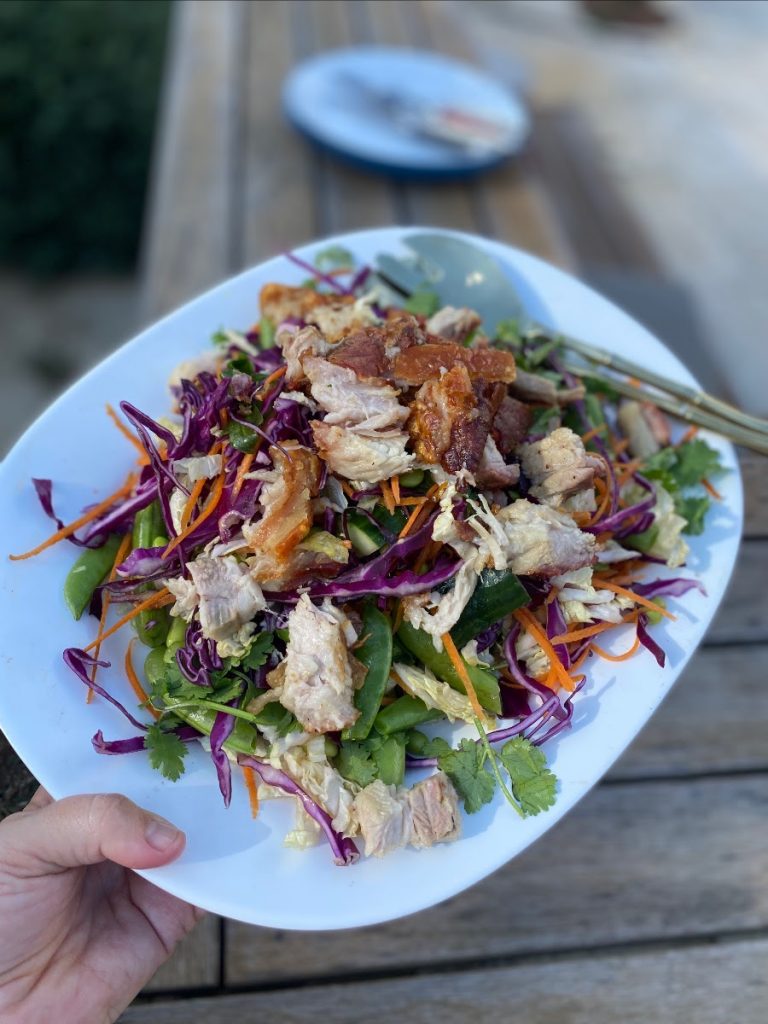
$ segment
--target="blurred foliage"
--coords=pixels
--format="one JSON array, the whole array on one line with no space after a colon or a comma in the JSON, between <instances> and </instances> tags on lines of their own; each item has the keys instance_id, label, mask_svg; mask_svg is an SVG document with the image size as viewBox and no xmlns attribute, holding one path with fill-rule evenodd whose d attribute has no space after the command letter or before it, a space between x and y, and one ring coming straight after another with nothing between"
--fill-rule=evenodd
<instances>
[{"instance_id":1,"label":"blurred foliage","mask_svg":"<svg viewBox=\"0 0 768 1024\"><path fill-rule=\"evenodd\" d=\"M168 0L0 0L0 262L40 274L90 268L117 269L133 267L137 252L164 52L169 6Z\"/></svg>"}]
</instances>

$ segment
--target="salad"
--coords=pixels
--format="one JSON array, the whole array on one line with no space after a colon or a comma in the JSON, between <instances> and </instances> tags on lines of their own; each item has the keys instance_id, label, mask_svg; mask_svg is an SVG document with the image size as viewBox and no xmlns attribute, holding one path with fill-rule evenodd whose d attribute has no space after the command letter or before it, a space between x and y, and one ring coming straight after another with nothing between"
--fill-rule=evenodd
<instances>
[{"instance_id":1,"label":"salad","mask_svg":"<svg viewBox=\"0 0 768 1024\"><path fill-rule=\"evenodd\" d=\"M173 412L157 421L128 402L107 412L134 450L134 465L119 489L66 526L54 510L52 481L33 480L42 508L58 525L53 536L17 558L33 557L64 538L83 549L64 583L64 598L76 619L88 612L98 624L91 644L65 650L63 659L88 692L118 707L133 728L126 737L92 737L98 754L145 756L168 780L179 779L193 743L208 750L225 805L231 801L233 767L243 772L254 816L263 798L293 798L297 821L284 842L302 848L326 839L338 865L410 846L421 848L460 837L462 813L473 814L501 792L515 815L544 813L557 798L557 780L545 761L547 742L571 727L575 703L595 658L618 663L635 656L666 662L652 626L675 616L666 604L702 584L679 575L654 578L654 569L685 565L688 534L701 533L720 467L717 454L690 429L673 443L666 416L648 403L623 400L604 382L563 371L557 338L512 322L484 325L474 310L444 306L426 289L398 306L344 250L317 253L304 285L267 284L260 293L260 320L247 331L218 330L208 351L178 367L169 381ZM102 643L125 626L134 630L122 667L138 705L126 708L103 683ZM635 638L619 655L603 647L612 630L629 625ZM448 726L467 726L459 739Z\"/></svg>"}]
</instances>

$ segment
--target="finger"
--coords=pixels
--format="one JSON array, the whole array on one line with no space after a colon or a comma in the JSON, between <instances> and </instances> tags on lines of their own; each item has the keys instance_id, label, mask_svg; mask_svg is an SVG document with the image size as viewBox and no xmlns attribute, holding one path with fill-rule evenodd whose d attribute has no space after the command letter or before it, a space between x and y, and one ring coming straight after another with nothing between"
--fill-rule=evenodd
<instances>
[{"instance_id":1,"label":"finger","mask_svg":"<svg viewBox=\"0 0 768 1024\"><path fill-rule=\"evenodd\" d=\"M20 814L7 819L0 827L0 863L16 873L20 871L27 876L109 860L128 868L150 868L168 863L182 852L185 842L185 835L169 822L139 807L123 796L112 794L70 797L60 800L29 814Z\"/></svg>"},{"instance_id":2,"label":"finger","mask_svg":"<svg viewBox=\"0 0 768 1024\"><path fill-rule=\"evenodd\" d=\"M24 811L36 810L47 806L54 801L53 799L47 791L41 786L40 786L24 809Z\"/></svg>"}]
</instances>

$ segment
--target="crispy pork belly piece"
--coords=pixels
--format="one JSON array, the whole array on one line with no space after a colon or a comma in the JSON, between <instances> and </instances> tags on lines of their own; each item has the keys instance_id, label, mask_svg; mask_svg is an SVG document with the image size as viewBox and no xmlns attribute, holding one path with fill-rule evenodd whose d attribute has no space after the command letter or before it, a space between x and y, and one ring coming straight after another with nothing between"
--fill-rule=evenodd
<instances>
[{"instance_id":1,"label":"crispy pork belly piece","mask_svg":"<svg viewBox=\"0 0 768 1024\"><path fill-rule=\"evenodd\" d=\"M260 297L261 311L277 326L286 320L293 319L317 325L327 341L335 341L352 328L364 325L368 316L363 307L357 304L354 296L320 293L311 288L293 287L272 283L262 287Z\"/></svg>"},{"instance_id":2,"label":"crispy pork belly piece","mask_svg":"<svg viewBox=\"0 0 768 1024\"><path fill-rule=\"evenodd\" d=\"M274 468L266 479L259 500L263 510L261 519L256 524L244 523L243 532L247 543L256 556L251 565L254 577L265 584L284 577L290 556L298 544L305 538L311 527L313 517L312 500L318 493L321 470L320 461L315 454L302 447L283 445L282 448L270 447L270 455Z\"/></svg>"},{"instance_id":3,"label":"crispy pork belly piece","mask_svg":"<svg viewBox=\"0 0 768 1024\"><path fill-rule=\"evenodd\" d=\"M405 451L408 435L398 431L390 431L375 435L362 436L353 429L331 425L324 421L313 421L311 425L317 450L332 472L349 480L373 483L404 473L413 468L415 456Z\"/></svg>"},{"instance_id":4,"label":"crispy pork belly piece","mask_svg":"<svg viewBox=\"0 0 768 1024\"><path fill-rule=\"evenodd\" d=\"M198 597L200 625L204 636L219 641L232 637L240 627L251 620L257 612L266 606L260 586L250 575L247 566L237 561L233 556L217 557L201 554L187 566Z\"/></svg>"},{"instance_id":5,"label":"crispy pork belly piece","mask_svg":"<svg viewBox=\"0 0 768 1024\"><path fill-rule=\"evenodd\" d=\"M438 842L455 840L460 835L461 821L457 795L450 779L440 771L419 782L408 791L408 801L412 817L412 845L418 848L431 846Z\"/></svg>"},{"instance_id":6,"label":"crispy pork belly piece","mask_svg":"<svg viewBox=\"0 0 768 1024\"><path fill-rule=\"evenodd\" d=\"M579 511L590 511L595 509L593 487L596 470L604 470L602 460L586 451L581 438L568 428L560 427L540 441L521 445L519 449L523 470L531 483L530 493L543 503L556 508L562 506L567 499L578 492L591 491L591 501L582 499L579 503Z\"/></svg>"},{"instance_id":7,"label":"crispy pork belly piece","mask_svg":"<svg viewBox=\"0 0 768 1024\"><path fill-rule=\"evenodd\" d=\"M426 328L429 333L439 336L447 340L462 344L481 323L481 318L477 312L466 307L458 308L447 306L441 309L427 320Z\"/></svg>"},{"instance_id":8,"label":"crispy pork belly piece","mask_svg":"<svg viewBox=\"0 0 768 1024\"><path fill-rule=\"evenodd\" d=\"M619 426L629 442L629 452L636 457L647 458L659 451L661 447L670 445L669 427L664 414L649 402L642 403L632 400L623 400L619 406L618 417Z\"/></svg>"},{"instance_id":9,"label":"crispy pork belly piece","mask_svg":"<svg viewBox=\"0 0 768 1024\"><path fill-rule=\"evenodd\" d=\"M570 516L543 505L536 505L526 500L518 500L498 512L497 519L506 534L507 565L515 574L549 577L592 564L596 556L596 543L593 535L580 531Z\"/></svg>"},{"instance_id":10,"label":"crispy pork belly piece","mask_svg":"<svg viewBox=\"0 0 768 1024\"><path fill-rule=\"evenodd\" d=\"M584 399L585 391L583 384L570 388L557 389L551 380L537 375L518 370L516 378L510 387L511 395L521 400L550 406L565 406L574 401Z\"/></svg>"},{"instance_id":11,"label":"crispy pork belly piece","mask_svg":"<svg viewBox=\"0 0 768 1024\"><path fill-rule=\"evenodd\" d=\"M410 411L398 401L399 392L385 382L371 378L361 378L351 369L323 359L311 358L304 361L304 368L310 383L312 397L326 413L324 422L329 425L353 427L356 432L368 435L376 432L402 427Z\"/></svg>"},{"instance_id":12,"label":"crispy pork belly piece","mask_svg":"<svg viewBox=\"0 0 768 1024\"><path fill-rule=\"evenodd\" d=\"M475 473L476 482L479 487L496 490L514 486L518 483L520 475L520 467L516 464L506 464L493 438L489 435L486 440L480 462Z\"/></svg>"},{"instance_id":13,"label":"crispy pork belly piece","mask_svg":"<svg viewBox=\"0 0 768 1024\"><path fill-rule=\"evenodd\" d=\"M532 416L532 410L528 405L508 395L505 395L493 421L493 431L498 449L504 455L508 455L522 442L529 432Z\"/></svg>"},{"instance_id":14,"label":"crispy pork belly piece","mask_svg":"<svg viewBox=\"0 0 768 1024\"><path fill-rule=\"evenodd\" d=\"M289 641L287 645L282 684L281 704L294 714L304 729L310 733L322 733L344 729L354 724L360 714L353 704L354 682L342 626L338 619L313 605L307 595L303 595L288 618Z\"/></svg>"},{"instance_id":15,"label":"crispy pork belly piece","mask_svg":"<svg viewBox=\"0 0 768 1024\"><path fill-rule=\"evenodd\" d=\"M472 383L465 364L459 363L435 380L429 380L421 386L412 404L408 426L417 456L423 462L440 464L449 472L455 473L463 469L474 472L481 460L490 428L504 394L504 385L485 385L479 381Z\"/></svg>"},{"instance_id":16,"label":"crispy pork belly piece","mask_svg":"<svg viewBox=\"0 0 768 1024\"><path fill-rule=\"evenodd\" d=\"M328 356L329 362L353 371L360 378L387 378L389 370L389 360L386 353L386 334L382 328L372 327L356 329L334 347Z\"/></svg>"},{"instance_id":17,"label":"crispy pork belly piece","mask_svg":"<svg viewBox=\"0 0 768 1024\"><path fill-rule=\"evenodd\" d=\"M404 351L414 346L423 344L426 339L425 333L418 320L412 315L396 309L389 309L387 313L386 320L380 329L383 333L388 357L391 358L399 352Z\"/></svg>"},{"instance_id":18,"label":"crispy pork belly piece","mask_svg":"<svg viewBox=\"0 0 768 1024\"><path fill-rule=\"evenodd\" d=\"M494 382L510 383L515 380L516 371L515 360L511 353L489 348L467 349L452 342L427 343L412 347L400 353L394 360L392 373L396 382L401 385L418 386L427 381L439 379L444 372L462 364L467 368L470 379Z\"/></svg>"},{"instance_id":19,"label":"crispy pork belly piece","mask_svg":"<svg viewBox=\"0 0 768 1024\"><path fill-rule=\"evenodd\" d=\"M451 782L444 773L438 772L408 790L396 789L377 780L360 791L355 798L354 806L364 841L366 855L381 857L410 843L418 848L431 846L438 842L455 840L460 835L460 817L457 795Z\"/></svg>"},{"instance_id":20,"label":"crispy pork belly piece","mask_svg":"<svg viewBox=\"0 0 768 1024\"><path fill-rule=\"evenodd\" d=\"M285 325L277 332L276 341L282 350L283 356L286 362L286 383L292 386L304 380L303 360L307 358L325 355L330 347L316 326L310 325L302 328L298 328L292 325Z\"/></svg>"}]
</instances>

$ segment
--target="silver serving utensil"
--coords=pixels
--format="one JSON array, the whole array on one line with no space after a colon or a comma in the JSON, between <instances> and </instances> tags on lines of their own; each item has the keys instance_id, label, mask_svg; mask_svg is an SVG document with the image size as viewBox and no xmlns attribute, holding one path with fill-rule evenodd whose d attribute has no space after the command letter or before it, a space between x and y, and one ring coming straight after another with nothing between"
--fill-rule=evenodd
<instances>
[{"instance_id":1,"label":"silver serving utensil","mask_svg":"<svg viewBox=\"0 0 768 1024\"><path fill-rule=\"evenodd\" d=\"M377 271L387 284L406 296L424 287L433 290L444 304L472 307L492 330L501 320L515 319L523 326L537 328L551 336L551 331L537 323L531 316L508 272L496 258L462 239L440 234L414 233L403 240L415 255L411 258L398 259L388 255L377 256ZM743 412L725 401L697 389L666 378L645 367L575 338L557 333L556 338L563 348L579 354L587 365L569 362L565 368L576 374L588 374L607 383L622 393L638 399L650 401L681 419L717 431L735 442L768 455L768 421ZM613 374L624 374L643 382L648 388L641 387ZM614 371L601 376L600 368Z\"/></svg>"}]
</instances>

